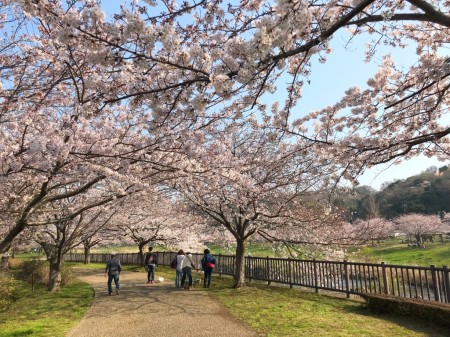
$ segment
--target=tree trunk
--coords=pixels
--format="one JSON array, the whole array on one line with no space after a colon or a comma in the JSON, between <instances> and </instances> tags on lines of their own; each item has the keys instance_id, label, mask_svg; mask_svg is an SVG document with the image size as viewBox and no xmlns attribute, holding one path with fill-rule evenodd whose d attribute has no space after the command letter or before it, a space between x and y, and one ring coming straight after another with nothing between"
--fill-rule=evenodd
<instances>
[{"instance_id":1,"label":"tree trunk","mask_svg":"<svg viewBox=\"0 0 450 337\"><path fill-rule=\"evenodd\" d=\"M7 234L1 241L0 239L0 253L3 253L8 252L13 244L15 238L26 228L27 224L26 220L21 219L17 221L17 222L14 226Z\"/></svg>"},{"instance_id":2,"label":"tree trunk","mask_svg":"<svg viewBox=\"0 0 450 337\"><path fill-rule=\"evenodd\" d=\"M144 248L145 244L140 244L138 245L139 249L139 253L140 265L143 266L145 261L144 262L144 257L143 246Z\"/></svg>"},{"instance_id":3,"label":"tree trunk","mask_svg":"<svg viewBox=\"0 0 450 337\"><path fill-rule=\"evenodd\" d=\"M91 259L90 251L90 247L88 246L84 246L84 264L89 264Z\"/></svg>"},{"instance_id":4,"label":"tree trunk","mask_svg":"<svg viewBox=\"0 0 450 337\"><path fill-rule=\"evenodd\" d=\"M234 283L233 288L239 288L245 286L245 241L242 239L237 239L236 256L236 264L235 262L236 267L234 275Z\"/></svg>"},{"instance_id":5,"label":"tree trunk","mask_svg":"<svg viewBox=\"0 0 450 337\"><path fill-rule=\"evenodd\" d=\"M61 262L59 261L54 263L50 263L50 267L49 278L47 285L47 287L48 291L55 292L59 291L61 286Z\"/></svg>"}]
</instances>

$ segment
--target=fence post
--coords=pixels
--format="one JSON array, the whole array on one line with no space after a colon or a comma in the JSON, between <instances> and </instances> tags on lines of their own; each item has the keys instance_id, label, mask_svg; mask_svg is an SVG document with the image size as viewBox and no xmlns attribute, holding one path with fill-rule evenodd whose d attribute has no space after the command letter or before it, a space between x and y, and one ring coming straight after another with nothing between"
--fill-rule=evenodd
<instances>
[{"instance_id":1,"label":"fence post","mask_svg":"<svg viewBox=\"0 0 450 337\"><path fill-rule=\"evenodd\" d=\"M219 268L215 269L219 271L219 277L223 276L222 275L221 270L222 272L221 257L221 253L219 253L218 258L218 267Z\"/></svg>"},{"instance_id":2,"label":"fence post","mask_svg":"<svg viewBox=\"0 0 450 337\"><path fill-rule=\"evenodd\" d=\"M446 294L447 303L450 303L450 284L449 269L448 265L444 265L443 267L444 271L444 278Z\"/></svg>"},{"instance_id":3,"label":"fence post","mask_svg":"<svg viewBox=\"0 0 450 337\"><path fill-rule=\"evenodd\" d=\"M291 289L293 288L292 275L292 261L290 257L288 258L288 262L289 278L289 285Z\"/></svg>"},{"instance_id":4,"label":"fence post","mask_svg":"<svg viewBox=\"0 0 450 337\"><path fill-rule=\"evenodd\" d=\"M350 284L348 269L348 261L346 260L344 260L344 275L345 283L346 297L349 298L350 298Z\"/></svg>"},{"instance_id":5,"label":"fence post","mask_svg":"<svg viewBox=\"0 0 450 337\"><path fill-rule=\"evenodd\" d=\"M385 263L383 262L381 262L382 269L382 273L384 288L384 294L389 295L389 288L387 275Z\"/></svg>"},{"instance_id":6,"label":"fence post","mask_svg":"<svg viewBox=\"0 0 450 337\"><path fill-rule=\"evenodd\" d=\"M249 283L251 283L252 277L251 279L252 273L252 271L250 259L250 255L248 255L247 258L247 260L245 264L245 273L248 273Z\"/></svg>"},{"instance_id":7,"label":"fence post","mask_svg":"<svg viewBox=\"0 0 450 337\"><path fill-rule=\"evenodd\" d=\"M314 282L315 292L317 293L319 292L318 283L317 265L317 263L315 259L313 259L313 266L314 278Z\"/></svg>"},{"instance_id":8,"label":"fence post","mask_svg":"<svg viewBox=\"0 0 450 337\"><path fill-rule=\"evenodd\" d=\"M270 277L270 261L268 255L266 258L266 272L268 284L269 285L271 284Z\"/></svg>"},{"instance_id":9,"label":"fence post","mask_svg":"<svg viewBox=\"0 0 450 337\"><path fill-rule=\"evenodd\" d=\"M439 287L437 279L436 268L435 270L435 265L431 265L430 267L432 278L433 285L433 289L435 296L435 301L440 302L440 298Z\"/></svg>"}]
</instances>

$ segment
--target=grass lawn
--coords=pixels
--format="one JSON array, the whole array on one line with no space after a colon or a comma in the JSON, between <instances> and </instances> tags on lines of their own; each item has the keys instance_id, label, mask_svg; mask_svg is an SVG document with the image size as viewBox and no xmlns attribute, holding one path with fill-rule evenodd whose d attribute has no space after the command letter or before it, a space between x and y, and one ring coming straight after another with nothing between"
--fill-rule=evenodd
<instances>
[{"instance_id":1,"label":"grass lawn","mask_svg":"<svg viewBox=\"0 0 450 337\"><path fill-rule=\"evenodd\" d=\"M14 297L10 305L5 308L0 308L0 337L14 337L25 336L42 337L46 336L51 337L65 336L69 329L77 324L84 315L87 309L93 300L93 290L88 284L75 281L61 288L61 291L57 293L51 293L46 290L46 286L41 284L35 286L34 292L31 291L31 284L20 281L15 281L15 289Z\"/></svg>"},{"instance_id":2,"label":"grass lawn","mask_svg":"<svg viewBox=\"0 0 450 337\"><path fill-rule=\"evenodd\" d=\"M230 288L231 280L213 275L213 286L210 290L210 295L218 299L235 317L240 319L264 336L273 337L294 336L299 337L324 336L337 337L342 336L407 337L424 336L446 337L450 336L450 330L444 327L433 326L432 322L420 321L412 318L378 314L369 311L364 302L312 293L307 291L251 283L245 287L237 290Z\"/></svg>"},{"instance_id":3,"label":"grass lawn","mask_svg":"<svg viewBox=\"0 0 450 337\"><path fill-rule=\"evenodd\" d=\"M361 261L370 260L374 262L384 262L392 264L410 265L429 266L433 264L439 267L446 265L450 265L450 243L443 244L439 242L430 243L426 243L426 248L422 249L417 247L408 248L407 244L399 243L398 240L387 240L378 246L370 246L358 250L349 256L349 260L356 261Z\"/></svg>"}]
</instances>

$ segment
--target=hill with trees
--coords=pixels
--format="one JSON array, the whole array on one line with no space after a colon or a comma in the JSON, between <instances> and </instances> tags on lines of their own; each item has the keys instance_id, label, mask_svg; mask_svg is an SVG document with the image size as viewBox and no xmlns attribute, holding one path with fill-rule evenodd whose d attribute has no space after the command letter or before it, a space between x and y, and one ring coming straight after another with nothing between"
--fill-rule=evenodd
<instances>
[{"instance_id":1,"label":"hill with trees","mask_svg":"<svg viewBox=\"0 0 450 337\"><path fill-rule=\"evenodd\" d=\"M417 175L412 176L404 180L400 180L384 185L381 191L377 191L368 186L358 186L353 189L352 193L343 196L341 195L334 203L339 206L348 208L349 212L348 216L350 221L352 221L358 218L363 219L381 217L392 219L401 215L410 213L431 214L438 214L442 217L448 212L450 212L450 171L448 166L444 166L440 168L432 167Z\"/></svg>"}]
</instances>

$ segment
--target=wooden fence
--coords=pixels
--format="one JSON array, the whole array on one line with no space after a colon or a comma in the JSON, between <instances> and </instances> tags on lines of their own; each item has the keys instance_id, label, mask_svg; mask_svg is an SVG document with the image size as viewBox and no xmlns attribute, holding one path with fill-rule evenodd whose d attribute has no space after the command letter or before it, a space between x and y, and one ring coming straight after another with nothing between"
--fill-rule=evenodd
<instances>
[{"instance_id":1,"label":"wooden fence","mask_svg":"<svg viewBox=\"0 0 450 337\"><path fill-rule=\"evenodd\" d=\"M341 261L306 260L262 257L245 257L245 276L250 280L256 280L286 284L291 287L298 286L314 288L317 293L320 289L345 293L348 298L351 294L358 295L368 293L384 294L398 297L413 298L450 304L450 278L448 265L441 268L432 265L428 267L406 266L384 264L364 263ZM227 255L217 255L216 260L215 273L233 276L235 267L235 256ZM122 264L140 264L140 258L138 253L116 254ZM172 259L176 256L176 252L157 252L159 265L170 266ZM101 262L105 263L110 259L110 254L91 254L91 262ZM64 260L84 262L84 254L67 254ZM202 254L192 254L195 265L199 268Z\"/></svg>"}]
</instances>

